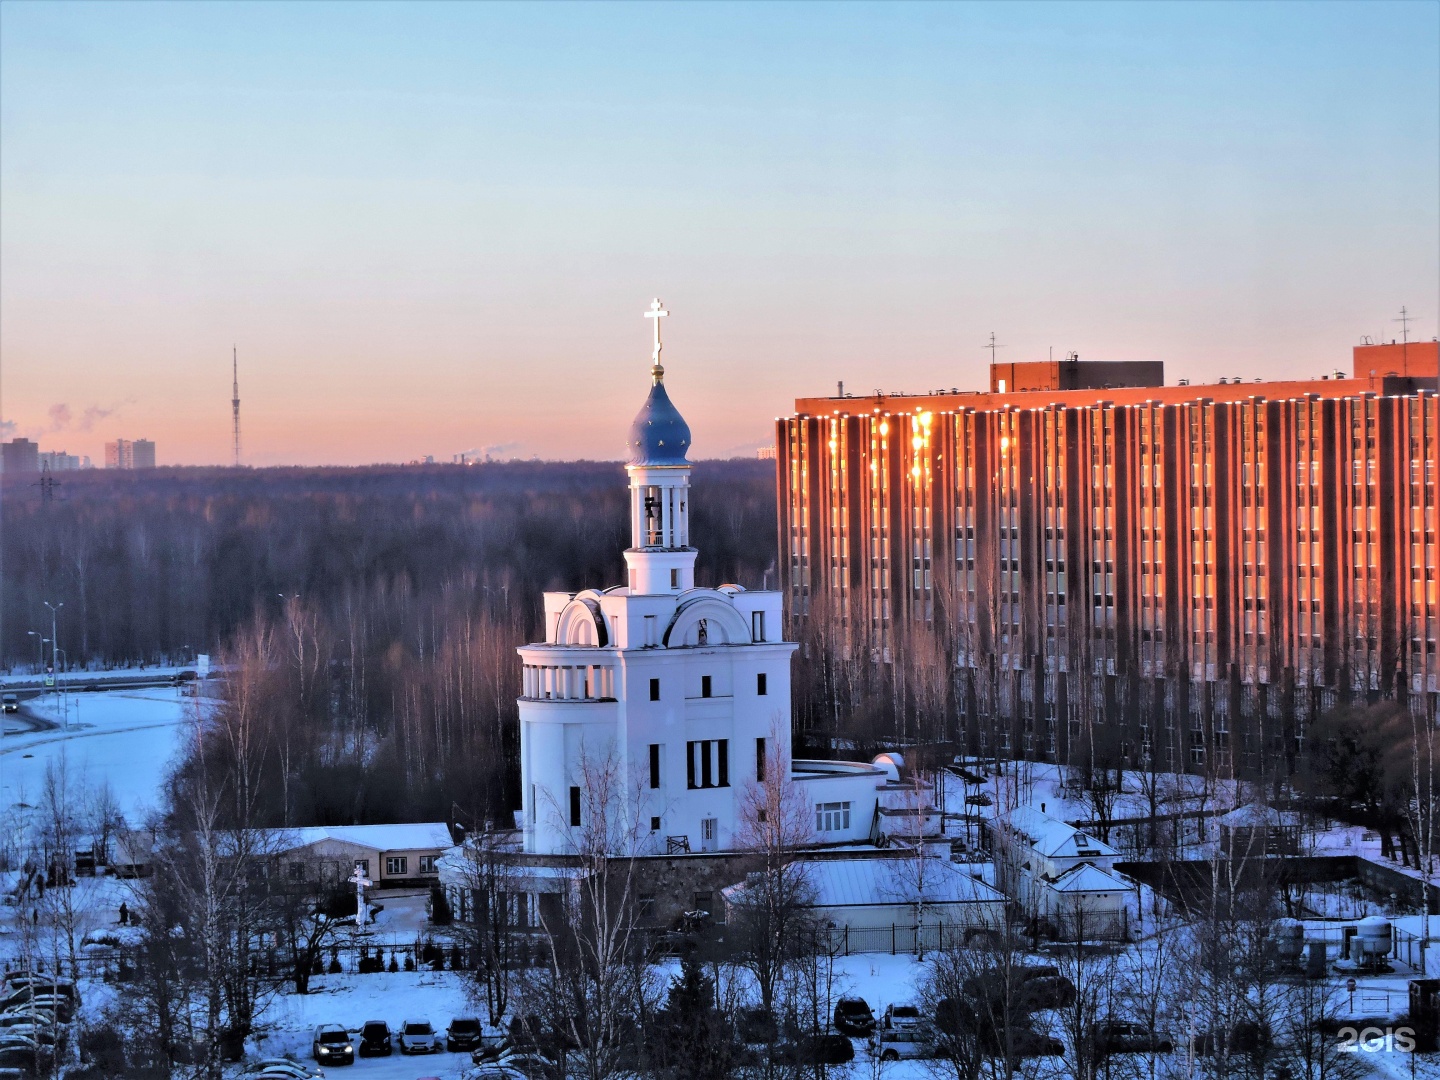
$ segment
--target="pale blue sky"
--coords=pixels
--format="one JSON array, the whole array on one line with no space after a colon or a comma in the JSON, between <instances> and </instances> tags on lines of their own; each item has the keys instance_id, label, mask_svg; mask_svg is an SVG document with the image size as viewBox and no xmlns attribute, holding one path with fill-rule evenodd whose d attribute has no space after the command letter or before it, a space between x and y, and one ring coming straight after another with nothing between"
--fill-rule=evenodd
<instances>
[{"instance_id":1,"label":"pale blue sky","mask_svg":"<svg viewBox=\"0 0 1440 1080\"><path fill-rule=\"evenodd\" d=\"M697 457L751 451L797 396L833 389L980 387L992 329L1013 361L1077 350L1087 358L1164 359L1168 377L1307 376L1344 366L1361 334L1392 336L1401 304L1416 314L1415 334L1434 336L1440 280L1440 3L1279 5L662 5L31 4L0 2L0 338L5 418L49 447L97 455L106 437L155 437L162 462L225 461L228 451L229 346L240 345L247 457L252 463L399 460L493 445L522 455L615 457L645 390L649 327L639 316L655 293L669 304L666 358L672 395L694 429Z\"/></svg>"}]
</instances>

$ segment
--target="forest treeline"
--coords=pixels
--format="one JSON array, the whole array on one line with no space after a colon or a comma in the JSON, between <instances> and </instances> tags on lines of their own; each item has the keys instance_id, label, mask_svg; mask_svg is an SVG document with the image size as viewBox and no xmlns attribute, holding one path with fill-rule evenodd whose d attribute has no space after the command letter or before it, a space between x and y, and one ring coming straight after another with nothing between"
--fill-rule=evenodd
<instances>
[{"instance_id":1,"label":"forest treeline","mask_svg":"<svg viewBox=\"0 0 1440 1080\"><path fill-rule=\"evenodd\" d=\"M224 709L245 714L246 748L215 739L205 752L223 758L247 753L262 820L279 825L502 817L517 802L519 662L514 648L540 634L541 591L620 584L628 529L626 476L619 464L522 462L461 467L374 467L361 469L175 470L71 473L54 501L13 480L5 489L3 660L12 666L36 661L34 630L50 635L48 601L60 604L59 639L73 666L175 661L208 650L229 667ZM698 462L693 474L692 533L699 548L698 583L773 587L776 538L774 470L768 462Z\"/></svg>"},{"instance_id":2,"label":"forest treeline","mask_svg":"<svg viewBox=\"0 0 1440 1080\"><path fill-rule=\"evenodd\" d=\"M0 532L4 563L0 663L11 666L36 662L35 630L50 635L50 614L43 602L60 603L59 640L72 665L156 662L218 647L259 610L279 614L284 593L324 609L369 589L414 597L437 596L464 574L519 607L522 620L539 618L539 592L622 581L628 498L624 470L617 462L512 462L469 466L335 468L98 470L66 473L54 499L44 502L30 477L5 478ZM775 562L775 473L771 463L736 460L698 463L694 469L693 532L701 547L696 579L702 584L736 583L758 587Z\"/></svg>"}]
</instances>

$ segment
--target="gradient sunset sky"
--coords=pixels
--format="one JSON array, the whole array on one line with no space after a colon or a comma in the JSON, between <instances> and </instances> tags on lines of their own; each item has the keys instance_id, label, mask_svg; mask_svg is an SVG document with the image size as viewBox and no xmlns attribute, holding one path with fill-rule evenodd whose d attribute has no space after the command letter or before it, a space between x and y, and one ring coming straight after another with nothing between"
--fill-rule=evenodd
<instances>
[{"instance_id":1,"label":"gradient sunset sky","mask_svg":"<svg viewBox=\"0 0 1440 1080\"><path fill-rule=\"evenodd\" d=\"M0 3L0 416L9 432L100 459L105 439L152 437L163 465L228 462L231 344L238 346L248 464L394 462L491 446L499 456L616 458L648 385L650 298L665 300L667 385L694 430L694 458L753 454L798 394L984 386L991 330L1009 361L1058 357L1164 360L1168 380L1310 376L1345 367L1360 336L1398 337L1401 304L1415 316L1411 336L1435 336L1440 276L1440 4L992 5L29 4Z\"/></svg>"}]
</instances>

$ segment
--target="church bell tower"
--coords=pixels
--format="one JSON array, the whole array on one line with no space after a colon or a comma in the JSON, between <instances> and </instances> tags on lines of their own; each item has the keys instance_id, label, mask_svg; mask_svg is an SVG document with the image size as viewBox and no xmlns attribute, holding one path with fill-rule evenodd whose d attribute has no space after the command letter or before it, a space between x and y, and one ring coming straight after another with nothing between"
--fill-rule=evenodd
<instances>
[{"instance_id":1,"label":"church bell tower","mask_svg":"<svg viewBox=\"0 0 1440 1080\"><path fill-rule=\"evenodd\" d=\"M690 546L689 529L690 464L685 457L690 445L690 428L668 397L663 381L664 371L661 361L661 319L669 315L657 297L644 317L654 320L652 388L629 433L627 471L630 478L631 508L631 546L624 552L631 594L679 593L694 587L695 549Z\"/></svg>"}]
</instances>

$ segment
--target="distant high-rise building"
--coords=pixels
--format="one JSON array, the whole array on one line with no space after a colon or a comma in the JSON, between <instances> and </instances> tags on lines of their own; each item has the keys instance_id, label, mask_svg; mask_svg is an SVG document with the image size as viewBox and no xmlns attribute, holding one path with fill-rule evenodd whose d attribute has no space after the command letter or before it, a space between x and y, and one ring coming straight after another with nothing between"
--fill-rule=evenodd
<instances>
[{"instance_id":1,"label":"distant high-rise building","mask_svg":"<svg viewBox=\"0 0 1440 1080\"><path fill-rule=\"evenodd\" d=\"M18 437L0 447L0 466L5 474L36 472L39 468L39 460L38 445L29 439Z\"/></svg>"},{"instance_id":2,"label":"distant high-rise building","mask_svg":"<svg viewBox=\"0 0 1440 1080\"><path fill-rule=\"evenodd\" d=\"M1298 753L1309 722L1338 702L1391 697L1433 723L1440 703L1440 579L1435 553L1440 521L1440 399L1436 393L1440 348L1434 341L1356 347L1353 374L1301 381L1163 385L1159 366L1064 362L992 365L990 391L804 398L777 424L782 586L793 618L831 620L877 664L909 663L915 641L937 632L957 673L953 738L973 752L1070 762L1104 732L1135 761L1196 770L1219 764L1245 770Z\"/></svg>"},{"instance_id":3,"label":"distant high-rise building","mask_svg":"<svg viewBox=\"0 0 1440 1080\"><path fill-rule=\"evenodd\" d=\"M106 444L106 468L115 469L154 468L156 463L154 442L146 439L132 440L119 439Z\"/></svg>"},{"instance_id":4,"label":"distant high-rise building","mask_svg":"<svg viewBox=\"0 0 1440 1080\"><path fill-rule=\"evenodd\" d=\"M90 459L85 456L71 455L62 450L60 451L42 451L39 455L39 465L41 469L47 469L52 472L65 471L72 471L90 467Z\"/></svg>"},{"instance_id":5,"label":"distant high-rise building","mask_svg":"<svg viewBox=\"0 0 1440 1080\"><path fill-rule=\"evenodd\" d=\"M776 460L777 452L776 446L770 445L757 448L757 460Z\"/></svg>"}]
</instances>

